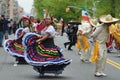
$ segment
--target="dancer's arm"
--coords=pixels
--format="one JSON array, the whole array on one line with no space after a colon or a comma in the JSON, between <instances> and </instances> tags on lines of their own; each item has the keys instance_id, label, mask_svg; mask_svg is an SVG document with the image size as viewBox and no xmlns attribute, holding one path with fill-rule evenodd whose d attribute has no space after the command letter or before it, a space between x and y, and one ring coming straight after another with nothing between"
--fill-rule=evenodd
<instances>
[{"instance_id":1,"label":"dancer's arm","mask_svg":"<svg viewBox=\"0 0 120 80\"><path fill-rule=\"evenodd\" d=\"M47 33L39 39L37 40L38 44L39 44L50 36L50 35L51 34Z\"/></svg>"}]
</instances>

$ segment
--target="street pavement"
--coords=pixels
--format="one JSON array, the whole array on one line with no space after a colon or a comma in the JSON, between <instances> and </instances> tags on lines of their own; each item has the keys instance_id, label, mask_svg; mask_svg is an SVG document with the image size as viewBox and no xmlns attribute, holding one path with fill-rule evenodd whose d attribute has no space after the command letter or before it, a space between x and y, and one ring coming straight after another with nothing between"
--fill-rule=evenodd
<instances>
[{"instance_id":1,"label":"street pavement","mask_svg":"<svg viewBox=\"0 0 120 80\"><path fill-rule=\"evenodd\" d=\"M105 67L105 72L107 75L107 77L95 77L94 74L95 68L95 64L89 63L84 63L80 61L80 55L78 55L78 51L75 46L72 47L73 51L69 51L65 48L64 47L63 43L67 41L68 41L66 34L65 34L62 36L59 35L55 37L55 41L56 45L60 46L63 50L63 54L65 58L72 59L72 63L64 69L63 73L58 76L54 76L54 74L45 74L45 76L41 77L40 78L39 73L33 70L32 66L28 65L23 65L13 66L14 61L15 59L4 51L4 49L0 47L0 80L120 80L120 57L118 57L118 55L115 50L111 53L108 53L108 58L107 63ZM9 37L13 39L14 37L14 35L10 35Z\"/></svg>"}]
</instances>

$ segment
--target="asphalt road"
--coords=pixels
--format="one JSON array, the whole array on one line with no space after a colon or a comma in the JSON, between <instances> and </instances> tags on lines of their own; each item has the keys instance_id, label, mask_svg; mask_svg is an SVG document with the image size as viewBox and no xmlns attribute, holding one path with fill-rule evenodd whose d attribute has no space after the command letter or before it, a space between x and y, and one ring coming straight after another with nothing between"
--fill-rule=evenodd
<instances>
[{"instance_id":1,"label":"asphalt road","mask_svg":"<svg viewBox=\"0 0 120 80\"><path fill-rule=\"evenodd\" d=\"M67 66L63 72L63 73L56 77L56 76L53 75L55 74L45 74L45 76L44 77L40 77L38 72L34 71L32 67L33 66L27 65L19 65L15 67L14 65L13 67L14 59L14 58L5 52L3 48L0 48L0 80L120 80L120 57L118 57L116 51L111 52L113 53L108 53L108 58L107 63L105 68L105 72L107 75L107 77L95 77L94 74L95 68L95 64L87 63L82 63L80 60L80 55L78 55L78 50L74 47L76 46L71 47L73 48L73 51L69 51L66 49L64 47L63 43L67 41L67 37L64 33L64 36L57 36L55 39L55 43L60 46L63 50L63 54L65 58L67 58L72 59L72 63L68 66ZM14 35L11 35L10 38L14 38Z\"/></svg>"}]
</instances>

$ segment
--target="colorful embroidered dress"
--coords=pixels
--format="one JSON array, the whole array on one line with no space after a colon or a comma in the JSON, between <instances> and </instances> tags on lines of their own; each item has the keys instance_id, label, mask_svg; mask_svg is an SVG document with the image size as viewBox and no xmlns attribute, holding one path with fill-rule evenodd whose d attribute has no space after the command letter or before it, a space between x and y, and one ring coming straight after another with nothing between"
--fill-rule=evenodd
<instances>
[{"instance_id":1,"label":"colorful embroidered dress","mask_svg":"<svg viewBox=\"0 0 120 80\"><path fill-rule=\"evenodd\" d=\"M54 35L55 29L54 31L53 26L49 26L51 27L45 28L41 31L41 35L45 35L45 34L47 31L50 35L50 37L49 37L45 40L41 42L41 44L36 43L37 40L41 38L40 36L39 38L39 35L35 33L27 33L23 38L24 43L23 41L23 43L25 48L25 58L28 63L35 66L49 65L52 64L60 64L58 65L63 64L68 64L72 61L68 59L64 59L63 56L59 50L59 47L54 44L54 40L53 38L55 34Z\"/></svg>"},{"instance_id":2,"label":"colorful embroidered dress","mask_svg":"<svg viewBox=\"0 0 120 80\"><path fill-rule=\"evenodd\" d=\"M9 39L4 42L4 48L6 52L13 56L24 57L24 48L22 44L22 39L21 38L20 39L17 39L18 37L21 36L23 30L23 28L19 28L19 29L17 29L17 31L16 30L15 37L16 39ZM21 39L21 40L20 40Z\"/></svg>"}]
</instances>

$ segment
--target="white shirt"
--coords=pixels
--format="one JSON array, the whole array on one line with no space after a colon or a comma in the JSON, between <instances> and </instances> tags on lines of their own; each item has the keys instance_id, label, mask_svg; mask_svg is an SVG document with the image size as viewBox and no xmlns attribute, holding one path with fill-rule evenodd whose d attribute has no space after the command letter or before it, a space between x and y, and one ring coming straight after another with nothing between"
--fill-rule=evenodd
<instances>
[{"instance_id":1,"label":"white shirt","mask_svg":"<svg viewBox=\"0 0 120 80\"><path fill-rule=\"evenodd\" d=\"M50 35L50 37L54 37L55 35L55 30L53 26L51 24L47 29L43 29L41 32L41 36L42 34L43 36L47 33L51 34Z\"/></svg>"},{"instance_id":2,"label":"white shirt","mask_svg":"<svg viewBox=\"0 0 120 80\"><path fill-rule=\"evenodd\" d=\"M109 31L108 33L109 27L107 26L102 24L102 25L97 26L95 31L90 35L101 44L106 44L106 43L109 39Z\"/></svg>"},{"instance_id":3,"label":"white shirt","mask_svg":"<svg viewBox=\"0 0 120 80\"><path fill-rule=\"evenodd\" d=\"M37 27L39 23L34 23L33 26L35 30L36 31L37 31L36 28Z\"/></svg>"},{"instance_id":4,"label":"white shirt","mask_svg":"<svg viewBox=\"0 0 120 80\"><path fill-rule=\"evenodd\" d=\"M27 33L30 32L29 27L27 27L23 29L23 32Z\"/></svg>"}]
</instances>

